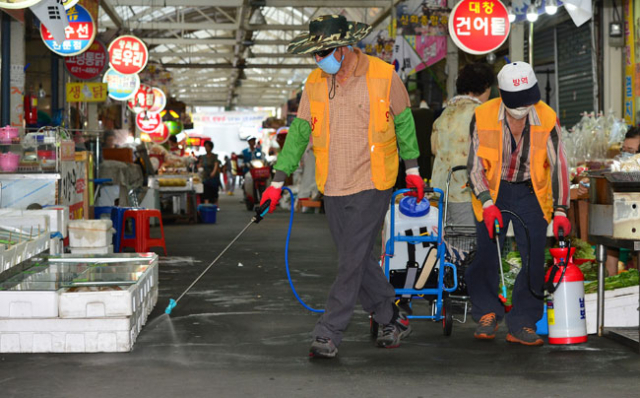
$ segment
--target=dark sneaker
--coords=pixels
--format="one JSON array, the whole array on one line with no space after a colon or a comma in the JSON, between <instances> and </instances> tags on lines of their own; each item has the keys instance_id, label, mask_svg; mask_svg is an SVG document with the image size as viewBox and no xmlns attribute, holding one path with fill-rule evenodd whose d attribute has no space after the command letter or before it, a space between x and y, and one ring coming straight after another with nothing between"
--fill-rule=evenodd
<instances>
[{"instance_id":1,"label":"dark sneaker","mask_svg":"<svg viewBox=\"0 0 640 398\"><path fill-rule=\"evenodd\" d=\"M327 358L331 358L335 357L338 352L338 349L330 338L316 337L311 346L309 357Z\"/></svg>"},{"instance_id":2,"label":"dark sneaker","mask_svg":"<svg viewBox=\"0 0 640 398\"><path fill-rule=\"evenodd\" d=\"M397 348L400 344L400 340L408 336L412 330L408 320L405 314L399 313L396 317L395 321L383 326L376 340L376 346L384 348Z\"/></svg>"},{"instance_id":3,"label":"dark sneaker","mask_svg":"<svg viewBox=\"0 0 640 398\"><path fill-rule=\"evenodd\" d=\"M497 319L495 313L488 313L481 317L478 323L478 325L474 333L474 338L482 340L491 340L495 338L495 334L498 328L498 324Z\"/></svg>"},{"instance_id":4,"label":"dark sneaker","mask_svg":"<svg viewBox=\"0 0 640 398\"><path fill-rule=\"evenodd\" d=\"M515 332L508 332L506 339L508 342L517 343L529 346L540 346L544 344L544 342L542 338L536 334L532 328L525 327Z\"/></svg>"}]
</instances>

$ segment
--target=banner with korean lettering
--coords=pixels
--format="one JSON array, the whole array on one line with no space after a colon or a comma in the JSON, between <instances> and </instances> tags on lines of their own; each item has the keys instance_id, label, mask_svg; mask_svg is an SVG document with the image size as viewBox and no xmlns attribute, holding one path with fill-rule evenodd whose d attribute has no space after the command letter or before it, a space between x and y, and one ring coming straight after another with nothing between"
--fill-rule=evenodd
<instances>
[{"instance_id":1,"label":"banner with korean lettering","mask_svg":"<svg viewBox=\"0 0 640 398\"><path fill-rule=\"evenodd\" d=\"M406 41L414 50L421 62L413 67L416 72L420 71L427 67L432 65L446 57L447 45L447 28L449 13L446 0L410 0L400 3L396 8L396 32L398 36L403 36ZM401 42L394 40L394 45L405 45ZM397 60L400 56L396 48L396 55L392 56Z\"/></svg>"},{"instance_id":2,"label":"banner with korean lettering","mask_svg":"<svg viewBox=\"0 0 640 398\"><path fill-rule=\"evenodd\" d=\"M625 72L624 81L624 119L628 124L635 125L636 113L634 90L635 68L634 22L633 3L631 0L623 0L623 10L625 19L624 23L625 59L624 68Z\"/></svg>"},{"instance_id":3,"label":"banner with korean lettering","mask_svg":"<svg viewBox=\"0 0 640 398\"><path fill-rule=\"evenodd\" d=\"M87 50L81 54L74 56L64 58L65 69L74 77L81 80L92 80L101 76L108 62L108 55L105 44L96 39Z\"/></svg>"},{"instance_id":4,"label":"banner with korean lettering","mask_svg":"<svg viewBox=\"0 0 640 398\"><path fill-rule=\"evenodd\" d=\"M510 24L506 7L499 0L462 0L453 8L449 20L449 34L456 45L463 51L472 54L486 54L496 50L504 44L508 37L510 30Z\"/></svg>"},{"instance_id":5,"label":"banner with korean lettering","mask_svg":"<svg viewBox=\"0 0 640 398\"><path fill-rule=\"evenodd\" d=\"M66 83L66 98L67 102L102 102L106 101L108 92L106 83Z\"/></svg>"},{"instance_id":6,"label":"banner with korean lettering","mask_svg":"<svg viewBox=\"0 0 640 398\"><path fill-rule=\"evenodd\" d=\"M126 35L118 37L111 42L108 49L110 63L110 67L122 74L136 74L141 72L145 67L148 61L148 51L144 41L134 36Z\"/></svg>"},{"instance_id":7,"label":"banner with korean lettering","mask_svg":"<svg viewBox=\"0 0 640 398\"><path fill-rule=\"evenodd\" d=\"M51 33L42 23L40 29L41 36L45 44L52 52L65 57L80 54L89 48L95 39L96 31L94 21L89 12L83 6L77 5L66 11L69 26L65 30L65 40L60 44L56 43Z\"/></svg>"}]
</instances>

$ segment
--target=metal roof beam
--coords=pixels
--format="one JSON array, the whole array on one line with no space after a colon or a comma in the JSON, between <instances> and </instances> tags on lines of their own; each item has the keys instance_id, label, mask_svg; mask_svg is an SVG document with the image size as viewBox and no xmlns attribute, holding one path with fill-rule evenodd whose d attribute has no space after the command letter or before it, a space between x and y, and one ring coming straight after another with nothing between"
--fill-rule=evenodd
<instances>
[{"instance_id":1,"label":"metal roof beam","mask_svg":"<svg viewBox=\"0 0 640 398\"><path fill-rule=\"evenodd\" d=\"M153 21L143 22L138 22L132 21L130 24L132 30L222 30L220 31L229 30L227 31L235 30L239 27L237 23L224 23L202 22L157 22ZM116 27L114 23L107 21L101 23L101 27L111 28Z\"/></svg>"},{"instance_id":2,"label":"metal roof beam","mask_svg":"<svg viewBox=\"0 0 640 398\"><path fill-rule=\"evenodd\" d=\"M206 52L152 52L150 52L150 58L177 57L211 59L222 59L234 56L234 52L222 52L218 53ZM302 58L306 55L284 53L252 53L249 59L262 58Z\"/></svg>"},{"instance_id":3,"label":"metal roof beam","mask_svg":"<svg viewBox=\"0 0 640 398\"><path fill-rule=\"evenodd\" d=\"M340 8L370 8L374 7L379 8L383 8L389 6L391 0L266 0L265 6L270 7L317 7Z\"/></svg>"},{"instance_id":4,"label":"metal roof beam","mask_svg":"<svg viewBox=\"0 0 640 398\"><path fill-rule=\"evenodd\" d=\"M163 38L143 37L142 40L148 45L172 44L179 45L235 45L238 41L236 38L232 37L202 38ZM253 40L245 44L250 45L288 45L290 41L288 40Z\"/></svg>"},{"instance_id":5,"label":"metal roof beam","mask_svg":"<svg viewBox=\"0 0 640 398\"><path fill-rule=\"evenodd\" d=\"M110 2L109 0L103 0L100 4L100 6L107 15L108 15L112 22L114 27L121 28L123 27L123 21L121 17L120 17L113 6Z\"/></svg>"},{"instance_id":6,"label":"metal roof beam","mask_svg":"<svg viewBox=\"0 0 640 398\"><path fill-rule=\"evenodd\" d=\"M200 64L194 64L166 63L162 65L166 68L175 69L232 69L237 67L232 64L228 63ZM247 64L245 69L255 68L262 69L308 69L318 67L314 64Z\"/></svg>"},{"instance_id":7,"label":"metal roof beam","mask_svg":"<svg viewBox=\"0 0 640 398\"><path fill-rule=\"evenodd\" d=\"M145 6L158 8L171 7L210 7L214 6L219 7L240 7L244 0L187 0L189 1L181 0L118 0L117 2L119 6Z\"/></svg>"}]
</instances>

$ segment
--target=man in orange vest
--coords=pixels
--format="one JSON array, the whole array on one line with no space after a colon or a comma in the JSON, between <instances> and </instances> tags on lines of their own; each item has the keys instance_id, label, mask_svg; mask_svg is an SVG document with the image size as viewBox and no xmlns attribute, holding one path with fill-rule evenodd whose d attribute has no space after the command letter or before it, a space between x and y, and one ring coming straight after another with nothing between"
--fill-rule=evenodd
<instances>
[{"instance_id":1,"label":"man in orange vest","mask_svg":"<svg viewBox=\"0 0 640 398\"><path fill-rule=\"evenodd\" d=\"M284 147L274 167L277 171L272 184L264 193L261 205L271 199L270 212L274 210L281 196L281 190L285 177L295 171L311 137L316 161L316 181L319 191L324 193L324 203L329 226L339 254L338 272L328 297L325 309L314 330L310 354L315 357L334 357L358 300L366 311L373 314L375 321L384 326L376 341L379 347L392 348L399 346L400 340L411 332L409 322L394 303L395 291L386 278L373 252L374 244L387 210L398 171L399 155L404 159L407 170L406 187L415 188L418 200L422 200L424 184L418 172L417 160L419 153L408 93L392 66L374 57L368 56L350 46L364 38L371 29L369 25L347 21L343 16L327 15L310 21L310 33L299 36L289 45L288 52L312 55L318 66L307 78L296 119L292 121Z\"/></svg>"},{"instance_id":2,"label":"man in orange vest","mask_svg":"<svg viewBox=\"0 0 640 398\"><path fill-rule=\"evenodd\" d=\"M521 272L517 277L512 295L513 308L505 317L508 328L507 341L532 346L543 345L543 340L536 334L535 325L543 313L542 289L544 274L544 251L548 224L553 218L553 230L557 239L561 229L566 237L570 232L571 226L566 216L569 204L569 175L567 161L560 135L560 126L554 111L541 100L536 76L530 65L524 62L515 62L504 66L498 76L501 98L491 100L476 108L471 124L471 142L468 164L470 185L474 194L472 202L476 218L477 246L476 254L465 275L472 304L472 315L478 326L474 335L479 340L494 340L499 321L505 316L505 309L499 297L499 268L497 248L493 240L496 223L502 228L511 221L512 215L500 211L507 210L520 215L530 234L530 253L524 229L518 221L512 224L524 267L529 260L529 272ZM502 233L496 238L503 242L506 234Z\"/></svg>"}]
</instances>

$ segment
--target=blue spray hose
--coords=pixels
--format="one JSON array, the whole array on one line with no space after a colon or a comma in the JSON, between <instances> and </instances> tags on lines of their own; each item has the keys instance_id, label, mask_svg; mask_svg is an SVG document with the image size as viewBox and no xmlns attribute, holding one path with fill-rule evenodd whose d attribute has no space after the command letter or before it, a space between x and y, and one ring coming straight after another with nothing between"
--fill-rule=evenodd
<instances>
[{"instance_id":1,"label":"blue spray hose","mask_svg":"<svg viewBox=\"0 0 640 398\"><path fill-rule=\"evenodd\" d=\"M313 308L304 302L299 295L296 290L293 283L291 276L288 257L289 255L289 247L291 234L294 215L294 197L292 191L286 187L282 188L288 192L291 199L291 204L290 217L286 240L285 253L285 266L288 280L292 291L294 295L300 304L306 309L312 312L318 313L322 313L325 311L322 309L317 309Z\"/></svg>"}]
</instances>

